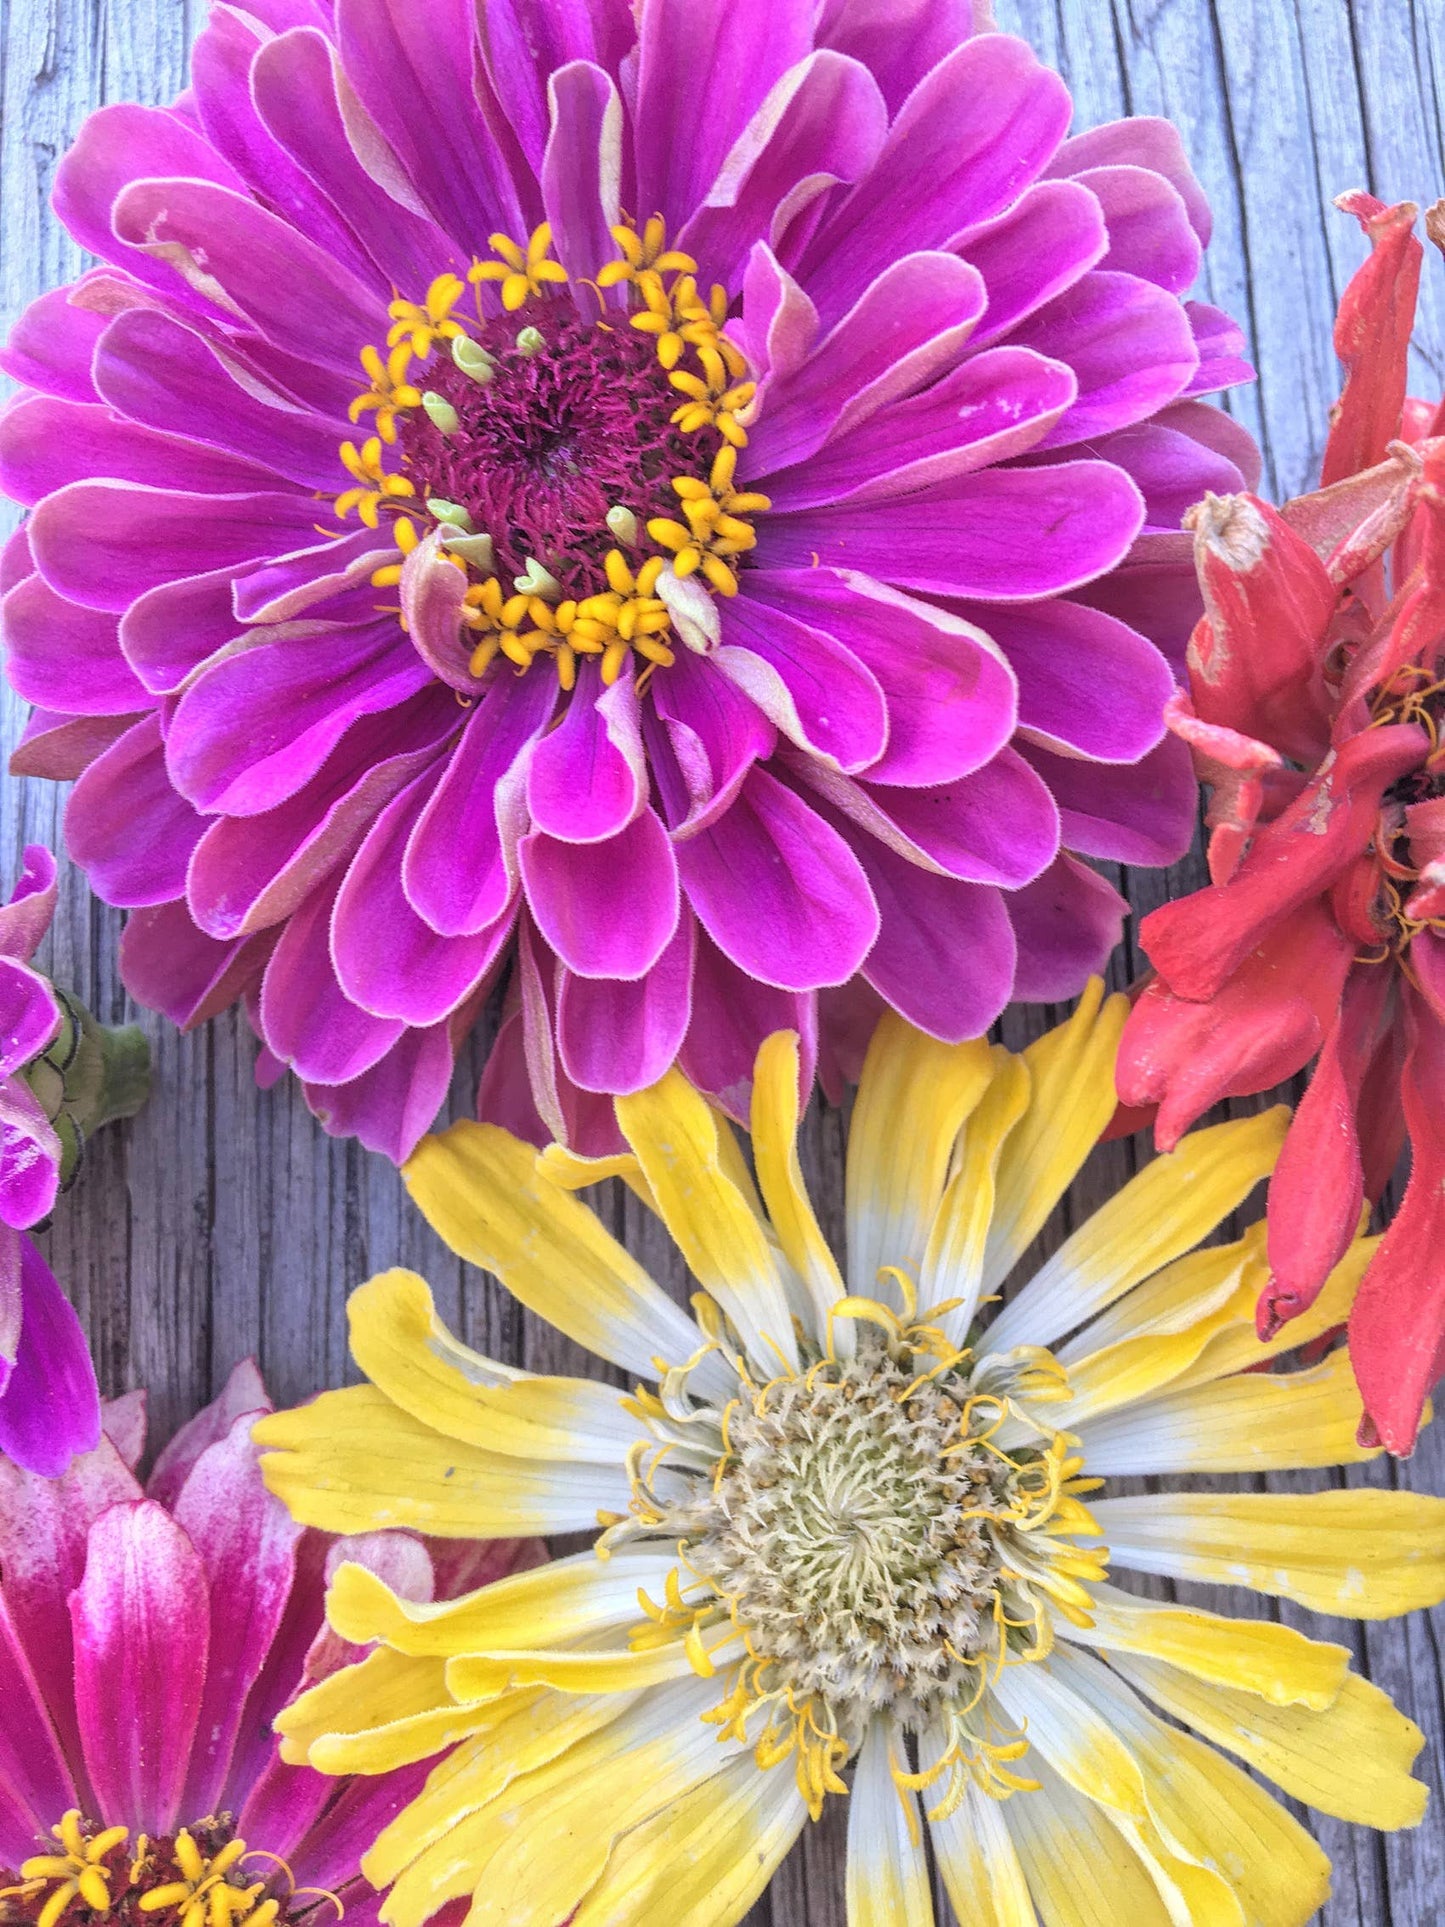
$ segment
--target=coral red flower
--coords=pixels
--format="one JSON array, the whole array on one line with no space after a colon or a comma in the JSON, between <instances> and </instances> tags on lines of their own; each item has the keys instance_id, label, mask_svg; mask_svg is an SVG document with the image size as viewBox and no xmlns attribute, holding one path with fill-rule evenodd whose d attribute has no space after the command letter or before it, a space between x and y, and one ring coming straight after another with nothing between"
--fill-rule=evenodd
<instances>
[{"instance_id":1,"label":"coral red flower","mask_svg":"<svg viewBox=\"0 0 1445 1927\"><path fill-rule=\"evenodd\" d=\"M392 1773L335 1779L283 1758L271 1721L296 1692L361 1654L325 1629L322 1596L332 1563L358 1559L418 1599L445 1598L538 1561L536 1542L509 1540L483 1554L393 1531L339 1540L300 1530L262 1486L249 1428L271 1403L249 1362L162 1453L144 1490L132 1471L144 1445L144 1404L136 1395L109 1405L100 1444L52 1482L0 1459L0 1921L16 1927L265 1927L328 1922L344 1910L348 1927L369 1927L382 1904L357 1867L375 1832L418 1793L429 1769L424 1759Z\"/></svg>"},{"instance_id":2,"label":"coral red flower","mask_svg":"<svg viewBox=\"0 0 1445 1927\"><path fill-rule=\"evenodd\" d=\"M1418 209L1354 193L1340 198L1369 234L1373 253L1344 293L1334 335L1347 378L1329 436L1320 489L1275 510L1251 495L1207 499L1191 518L1207 611L1189 646L1191 697L1174 699L1171 727L1192 746L1200 779L1211 786L1210 887L1152 913L1140 934L1157 976L1144 991L1123 1038L1118 1089L1125 1105L1158 1104L1156 1136L1166 1150L1216 1100L1263 1090L1318 1060L1270 1187L1268 1251L1272 1275L1259 1303L1260 1330L1268 1334L1309 1306L1354 1233L1364 1201L1377 1202L1408 1134L1414 1159L1406 1195L1359 1292L1348 1330L1371 1437L1402 1454L1412 1450L1426 1394L1445 1368L1445 610L1445 408L1406 398L1406 360L1423 252L1413 230ZM1430 238L1445 246L1445 202L1425 216Z\"/></svg>"}]
</instances>

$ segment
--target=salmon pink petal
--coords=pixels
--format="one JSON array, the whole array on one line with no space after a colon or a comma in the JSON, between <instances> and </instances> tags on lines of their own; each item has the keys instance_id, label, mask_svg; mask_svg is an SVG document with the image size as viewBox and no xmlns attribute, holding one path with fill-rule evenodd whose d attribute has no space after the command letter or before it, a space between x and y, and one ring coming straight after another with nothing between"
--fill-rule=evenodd
<instances>
[{"instance_id":1,"label":"salmon pink petal","mask_svg":"<svg viewBox=\"0 0 1445 1927\"><path fill-rule=\"evenodd\" d=\"M111 1506L90 1529L84 1575L69 1603L75 1655L75 1691L85 1767L102 1814L123 1813L137 1830L163 1835L175 1829L204 1691L211 1642L206 1569L187 1535L162 1507L149 1500Z\"/></svg>"},{"instance_id":2,"label":"salmon pink petal","mask_svg":"<svg viewBox=\"0 0 1445 1927\"><path fill-rule=\"evenodd\" d=\"M665 829L652 809L646 809L606 842L576 845L534 831L522 839L518 851L522 879L530 910L543 937L570 971L587 977L637 981L654 967L675 932L679 914L678 865Z\"/></svg>"}]
</instances>

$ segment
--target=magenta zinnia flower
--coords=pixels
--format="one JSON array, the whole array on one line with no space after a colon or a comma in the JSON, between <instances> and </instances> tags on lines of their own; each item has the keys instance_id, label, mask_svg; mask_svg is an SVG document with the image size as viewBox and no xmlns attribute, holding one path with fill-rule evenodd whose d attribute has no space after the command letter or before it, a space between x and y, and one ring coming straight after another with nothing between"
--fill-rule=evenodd
<instances>
[{"instance_id":1,"label":"magenta zinnia flower","mask_svg":"<svg viewBox=\"0 0 1445 1927\"><path fill-rule=\"evenodd\" d=\"M123 970L135 996L189 1025L242 996L264 1043L262 1077L293 1068L326 1127L403 1156L443 1100L458 1043L505 972L511 998L480 1101L513 1128L598 1150L615 1136L605 1093L642 1089L672 1063L738 1111L764 1034L797 1028L811 1075L820 991L859 981L940 1038L978 1034L1010 999L1072 995L1116 940L1121 901L1071 853L1159 864L1186 846L1195 790L1182 746L1160 740L1170 668L1198 609L1177 523L1193 499L1252 482L1249 438L1192 398L1247 373L1225 317L1179 298L1197 272L1208 213L1169 125L1133 120L1068 140L1069 95L1018 39L976 31L972 0L920 7L909 25L875 0L748 5L624 0L271 0L218 13L195 47L192 90L170 110L114 105L91 117L57 174L56 207L103 265L23 316L3 363L29 390L4 419L0 474L34 513L10 563L9 674L40 708L15 767L79 780L67 817L69 847L106 900L131 908Z\"/></svg>"},{"instance_id":2,"label":"magenta zinnia flower","mask_svg":"<svg viewBox=\"0 0 1445 1927\"><path fill-rule=\"evenodd\" d=\"M333 1563L359 1560L418 1601L449 1596L538 1561L535 1541L510 1541L482 1556L394 1531L335 1541L297 1528L261 1483L249 1427L271 1405L253 1365L240 1365L221 1394L165 1448L144 1491L132 1472L144 1443L143 1401L133 1396L107 1407L105 1438L55 1482L0 1464L0 1919L15 1927L77 1927L104 1917L116 1927L279 1927L344 1918L353 1927L376 1921L381 1901L359 1874L358 1858L383 1825L421 1790L429 1765L340 1781L282 1759L270 1722L295 1693L362 1655L325 1630L322 1595Z\"/></svg>"},{"instance_id":3,"label":"magenta zinnia flower","mask_svg":"<svg viewBox=\"0 0 1445 1927\"><path fill-rule=\"evenodd\" d=\"M147 1089L146 1041L136 1029L107 1030L35 968L31 961L53 918L57 893L55 861L46 847L27 846L21 878L9 900L0 906L0 1451L36 1473L53 1476L63 1471L75 1453L92 1449L100 1438L100 1406L94 1371L80 1324L40 1252L25 1232L48 1219L62 1183L74 1175L85 1131L137 1109Z\"/></svg>"}]
</instances>

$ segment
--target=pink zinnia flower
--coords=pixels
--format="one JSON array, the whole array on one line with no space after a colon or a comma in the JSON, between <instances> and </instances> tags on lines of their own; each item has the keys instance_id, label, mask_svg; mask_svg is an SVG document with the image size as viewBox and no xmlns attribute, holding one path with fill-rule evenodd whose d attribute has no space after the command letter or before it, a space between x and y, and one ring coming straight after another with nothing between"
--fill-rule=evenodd
<instances>
[{"instance_id":1,"label":"pink zinnia flower","mask_svg":"<svg viewBox=\"0 0 1445 1927\"><path fill-rule=\"evenodd\" d=\"M1210 887L1151 913L1140 932L1157 975L1140 997L1120 1047L1119 1093L1127 1105L1157 1104L1157 1142L1165 1151L1217 1099L1266 1089L1317 1060L1269 1189L1269 1282L1258 1305L1262 1336L1309 1308L1356 1231L1363 1202L1378 1203L1408 1134L1413 1166L1401 1207L1371 1263L1349 1318L1349 1346L1367 1411L1361 1436L1401 1454L1412 1450L1427 1393L1445 1369L1445 723L1445 406L1406 399L1406 361L1423 251L1412 230L1418 210L1355 193L1340 199L1369 233L1373 251L1342 298L1334 339L1348 374L1325 454L1323 488L1275 510L1249 494L1203 504L1194 524L1207 611L1189 648L1191 699L1179 697L1172 719L1211 788ZM1432 238L1445 244L1445 202L1426 216Z\"/></svg>"},{"instance_id":2,"label":"pink zinnia flower","mask_svg":"<svg viewBox=\"0 0 1445 1927\"><path fill-rule=\"evenodd\" d=\"M103 1916L116 1927L282 1926L345 1917L351 1927L376 1921L382 1900L359 1875L358 1860L378 1829L419 1792L429 1765L341 1780L283 1761L270 1723L295 1693L362 1655L324 1628L325 1577L337 1559L359 1560L419 1601L448 1596L538 1561L534 1541L507 1541L500 1548L443 1547L397 1531L338 1541L300 1530L262 1486L249 1428L271 1405L253 1365L240 1365L221 1394L164 1449L144 1491L132 1471L144 1445L144 1401L133 1395L106 1408L106 1438L55 1482L0 1463L0 1920L46 1927L75 1927Z\"/></svg>"},{"instance_id":3,"label":"pink zinnia flower","mask_svg":"<svg viewBox=\"0 0 1445 1927\"><path fill-rule=\"evenodd\" d=\"M32 959L51 922L56 905L56 865L47 848L27 846L21 879L0 912L0 1451L43 1476L61 1473L75 1453L92 1449L100 1437L100 1407L94 1372L80 1324L42 1256L25 1232L48 1219L60 1188L74 1173L85 1131L139 1108L147 1083L147 1050L138 1030L108 1031L32 966Z\"/></svg>"},{"instance_id":4,"label":"pink zinnia flower","mask_svg":"<svg viewBox=\"0 0 1445 1927\"><path fill-rule=\"evenodd\" d=\"M1169 125L1131 120L1068 140L1069 95L1021 41L977 28L977 0L893 5L595 0L270 0L217 13L195 47L192 90L170 110L113 105L91 117L57 175L56 206L72 234L106 263L22 316L3 363L27 388L0 432L0 478L34 512L9 561L9 675L40 708L15 768L79 781L67 814L68 845L105 899L132 909L122 968L135 996L189 1025L242 997L263 1040L262 1077L293 1068L326 1127L402 1157L438 1112L459 1041L505 973L510 997L480 1095L485 1114L595 1150L616 1140L606 1093L642 1089L674 1061L740 1115L761 1038L795 1027L811 1077L821 992L859 980L933 1035L977 1035L1010 999L1072 995L1116 941L1121 900L1070 852L1141 863L1169 862L1186 846L1193 785L1181 746L1161 739L1169 666L1198 610L1174 531L1189 502L1252 480L1249 438L1195 398L1247 373L1226 317L1180 298L1197 273L1208 213Z\"/></svg>"}]
</instances>

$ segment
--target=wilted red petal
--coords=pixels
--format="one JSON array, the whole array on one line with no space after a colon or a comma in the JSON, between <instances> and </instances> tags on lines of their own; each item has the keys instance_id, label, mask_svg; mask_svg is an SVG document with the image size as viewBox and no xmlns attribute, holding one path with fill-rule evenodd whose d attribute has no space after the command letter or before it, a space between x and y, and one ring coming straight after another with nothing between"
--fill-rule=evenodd
<instances>
[{"instance_id":1,"label":"wilted red petal","mask_svg":"<svg viewBox=\"0 0 1445 1927\"><path fill-rule=\"evenodd\" d=\"M1328 625L1338 594L1320 558L1272 507L1251 494L1208 496L1185 518L1194 535L1194 555L1207 613L1190 638L1188 661L1195 709L1202 720L1266 741L1302 763L1315 763L1329 744L1329 718L1321 671Z\"/></svg>"},{"instance_id":2,"label":"wilted red petal","mask_svg":"<svg viewBox=\"0 0 1445 1927\"><path fill-rule=\"evenodd\" d=\"M1357 217L1371 241L1372 254L1353 277L1342 298L1334 330L1334 349L1347 370L1344 390L1334 418L1323 462L1321 482L1325 486L1382 461L1389 441L1398 436L1406 390L1406 364L1424 249L1412 232L1419 208L1408 201L1389 207L1361 190L1338 197L1336 205Z\"/></svg>"},{"instance_id":3,"label":"wilted red petal","mask_svg":"<svg viewBox=\"0 0 1445 1927\"><path fill-rule=\"evenodd\" d=\"M1307 1090L1296 1111L1270 1183L1267 1254L1272 1274L1259 1300L1257 1319L1261 1339L1272 1337L1281 1324L1307 1310L1355 1235L1365 1189L1356 1115L1361 1088L1392 1006L1393 973L1385 966L1356 965L1348 976L1337 1019L1326 1038Z\"/></svg>"},{"instance_id":4,"label":"wilted red petal","mask_svg":"<svg viewBox=\"0 0 1445 1927\"><path fill-rule=\"evenodd\" d=\"M1147 987L1125 1025L1117 1063L1116 1084L1120 1100L1131 1107L1159 1103L1156 1137L1160 1150L1170 1151L1198 1116L1221 1098L1264 1090L1300 1071L1320 1047L1332 1023L1354 950L1319 900L1308 903L1250 957L1216 996L1204 1003L1185 1001L1157 979Z\"/></svg>"},{"instance_id":5,"label":"wilted red petal","mask_svg":"<svg viewBox=\"0 0 1445 1927\"><path fill-rule=\"evenodd\" d=\"M1349 1332L1351 1356L1367 1415L1360 1432L1402 1456L1412 1452L1425 1399L1440 1374L1445 1333L1445 1110L1439 1095L1445 1088L1445 1028L1414 992L1406 991L1406 1018L1410 1041L1402 1088L1405 1116L1412 1147L1412 1169L1403 1201L1363 1280L1351 1314Z\"/></svg>"},{"instance_id":6,"label":"wilted red petal","mask_svg":"<svg viewBox=\"0 0 1445 1927\"><path fill-rule=\"evenodd\" d=\"M1144 949L1162 978L1179 995L1198 1002L1213 998L1265 936L1307 901L1327 888L1371 839L1384 789L1423 758L1428 739L1416 725L1392 725L1366 731L1346 741L1287 810L1259 831L1250 850L1230 882L1165 905L1145 918L1139 930Z\"/></svg>"}]
</instances>

